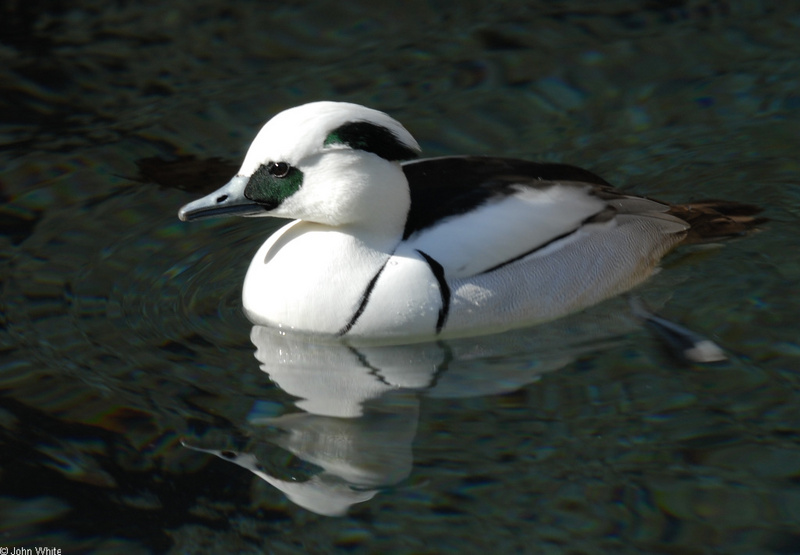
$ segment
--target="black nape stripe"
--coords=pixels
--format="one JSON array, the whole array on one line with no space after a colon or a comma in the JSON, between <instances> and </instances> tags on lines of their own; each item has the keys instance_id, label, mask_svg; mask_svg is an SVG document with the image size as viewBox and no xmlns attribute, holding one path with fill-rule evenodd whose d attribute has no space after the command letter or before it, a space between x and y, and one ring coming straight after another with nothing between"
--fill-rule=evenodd
<instances>
[{"instance_id":1,"label":"black nape stripe","mask_svg":"<svg viewBox=\"0 0 800 555\"><path fill-rule=\"evenodd\" d=\"M359 305L351 318L347 324L336 333L340 337L349 332L356 323L366 308L372 291L376 285L377 281L388 261L387 259L372 279L370 280L360 298Z\"/></svg>"},{"instance_id":2,"label":"black nape stripe","mask_svg":"<svg viewBox=\"0 0 800 555\"><path fill-rule=\"evenodd\" d=\"M388 128L365 121L357 121L343 124L331 132L324 141L324 145L344 144L354 149L373 153L389 161L399 161L415 159L419 153L406 145Z\"/></svg>"},{"instance_id":3,"label":"black nape stripe","mask_svg":"<svg viewBox=\"0 0 800 555\"><path fill-rule=\"evenodd\" d=\"M436 334L441 332L445 324L449 314L450 299L451 295L450 289L446 281L443 268L440 263L426 253L417 249L416 251L423 257L428 264L439 285L440 292L442 303L438 316L436 326Z\"/></svg>"}]
</instances>

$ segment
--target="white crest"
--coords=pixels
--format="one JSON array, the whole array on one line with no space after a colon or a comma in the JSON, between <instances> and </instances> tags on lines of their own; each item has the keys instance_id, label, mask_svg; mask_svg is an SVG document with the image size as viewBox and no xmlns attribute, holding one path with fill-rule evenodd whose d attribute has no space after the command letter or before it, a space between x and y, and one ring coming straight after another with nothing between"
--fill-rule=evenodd
<instances>
[{"instance_id":1,"label":"white crest","mask_svg":"<svg viewBox=\"0 0 800 555\"><path fill-rule=\"evenodd\" d=\"M262 164L271 161L283 161L302 168L304 159L323 152L325 139L333 130L349 122L363 121L372 123L389 129L400 141L411 149L419 152L420 148L413 136L397 121L385 113L356 104L341 102L319 101L288 109L276 115L265 124L255 138L248 151L238 175L249 176Z\"/></svg>"}]
</instances>

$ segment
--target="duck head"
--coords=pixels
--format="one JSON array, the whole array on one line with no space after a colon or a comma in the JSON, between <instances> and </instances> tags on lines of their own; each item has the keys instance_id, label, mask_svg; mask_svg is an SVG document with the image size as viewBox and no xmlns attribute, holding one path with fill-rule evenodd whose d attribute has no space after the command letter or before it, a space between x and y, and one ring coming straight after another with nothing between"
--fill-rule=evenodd
<instances>
[{"instance_id":1,"label":"duck head","mask_svg":"<svg viewBox=\"0 0 800 555\"><path fill-rule=\"evenodd\" d=\"M389 206L395 211L400 207L409 205L408 186L398 162L416 157L420 151L419 145L403 126L385 113L354 104L328 101L305 104L279 113L264 125L251 145L237 175L217 191L184 206L179 210L179 219L186 221L221 215L264 216L299 219L334 226L358 223L363 218L377 217Z\"/></svg>"}]
</instances>

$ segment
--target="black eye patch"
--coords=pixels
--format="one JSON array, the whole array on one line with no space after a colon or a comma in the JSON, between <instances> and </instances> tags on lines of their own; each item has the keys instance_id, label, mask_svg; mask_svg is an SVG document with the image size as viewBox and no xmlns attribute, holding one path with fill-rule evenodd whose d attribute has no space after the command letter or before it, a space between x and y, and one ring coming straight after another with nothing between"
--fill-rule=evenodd
<instances>
[{"instance_id":1,"label":"black eye patch","mask_svg":"<svg viewBox=\"0 0 800 555\"><path fill-rule=\"evenodd\" d=\"M267 210L275 209L287 198L296 193L302 185L303 179L303 173L299 170L284 162L270 162L260 166L249 179L244 191L244 196L248 199L261 205Z\"/></svg>"}]
</instances>

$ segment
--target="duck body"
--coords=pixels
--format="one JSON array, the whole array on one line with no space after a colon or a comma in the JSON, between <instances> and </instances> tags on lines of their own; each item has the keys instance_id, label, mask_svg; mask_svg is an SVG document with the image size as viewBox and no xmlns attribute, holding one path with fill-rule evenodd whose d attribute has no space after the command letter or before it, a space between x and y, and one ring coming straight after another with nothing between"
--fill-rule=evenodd
<instances>
[{"instance_id":1,"label":"duck body","mask_svg":"<svg viewBox=\"0 0 800 555\"><path fill-rule=\"evenodd\" d=\"M401 125L382 112L347 103L318 102L287 110L268 122L254 141L237 176L219 190L182 208L179 217L186 220L227 213L296 218L267 239L253 258L243 286L243 307L248 318L256 324L346 339L418 339L486 333L555 319L631 289L652 274L662 256L685 238L689 223L668 213L668 205L621 193L593 173L572 166L493 157L461 156L414 160L420 147Z\"/></svg>"}]
</instances>

